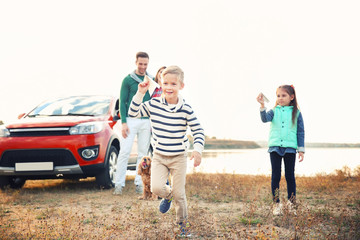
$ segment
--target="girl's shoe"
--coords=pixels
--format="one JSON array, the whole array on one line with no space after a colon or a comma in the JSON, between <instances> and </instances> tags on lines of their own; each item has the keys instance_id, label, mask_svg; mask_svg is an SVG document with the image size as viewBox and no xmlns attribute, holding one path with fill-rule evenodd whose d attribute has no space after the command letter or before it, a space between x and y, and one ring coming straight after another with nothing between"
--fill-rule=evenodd
<instances>
[{"instance_id":1,"label":"girl's shoe","mask_svg":"<svg viewBox=\"0 0 360 240\"><path fill-rule=\"evenodd\" d=\"M273 215L277 216L282 214L282 204L280 203L275 203L275 205L273 207Z\"/></svg>"},{"instance_id":2,"label":"girl's shoe","mask_svg":"<svg viewBox=\"0 0 360 240\"><path fill-rule=\"evenodd\" d=\"M192 236L190 232L190 223L188 221L184 221L179 223L180 231L179 237L180 235L180 237L184 237L188 238L192 237Z\"/></svg>"},{"instance_id":3,"label":"girl's shoe","mask_svg":"<svg viewBox=\"0 0 360 240\"><path fill-rule=\"evenodd\" d=\"M297 215L295 207L293 203L289 200L288 199L287 204L288 211L296 216Z\"/></svg>"}]
</instances>

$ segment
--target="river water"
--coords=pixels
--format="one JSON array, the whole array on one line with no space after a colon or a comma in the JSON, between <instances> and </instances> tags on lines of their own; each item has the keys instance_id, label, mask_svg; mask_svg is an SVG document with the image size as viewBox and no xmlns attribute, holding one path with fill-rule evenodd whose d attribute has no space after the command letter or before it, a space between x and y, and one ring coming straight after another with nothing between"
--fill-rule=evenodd
<instances>
[{"instance_id":1,"label":"river water","mask_svg":"<svg viewBox=\"0 0 360 240\"><path fill-rule=\"evenodd\" d=\"M210 173L225 173L246 174L255 175L260 174L271 175L271 167L269 153L267 152L267 148L259 148L261 149L212 150L206 150L204 151L201 165L194 170L193 163L189 160L187 173L197 172ZM341 169L346 166L353 170L360 165L360 148L307 148L306 151L304 161L300 163L297 160L295 168L295 174L299 176L313 176L317 174L328 174L333 173L336 169ZM281 166L284 172L284 165Z\"/></svg>"}]
</instances>

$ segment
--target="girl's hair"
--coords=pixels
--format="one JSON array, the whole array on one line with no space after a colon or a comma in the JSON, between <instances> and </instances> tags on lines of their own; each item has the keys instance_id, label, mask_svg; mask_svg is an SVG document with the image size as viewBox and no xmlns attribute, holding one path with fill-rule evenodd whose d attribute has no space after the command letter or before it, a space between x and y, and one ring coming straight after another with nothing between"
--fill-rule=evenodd
<instances>
[{"instance_id":1,"label":"girl's hair","mask_svg":"<svg viewBox=\"0 0 360 240\"><path fill-rule=\"evenodd\" d=\"M184 82L184 73L180 67L173 65L175 66L170 66L165 69L162 73L162 77L163 79L166 74L172 74L176 75L178 80L179 80L181 84L182 83Z\"/></svg>"},{"instance_id":2,"label":"girl's hair","mask_svg":"<svg viewBox=\"0 0 360 240\"><path fill-rule=\"evenodd\" d=\"M160 79L159 80L158 76L161 70L165 69L167 67L165 66L164 66L160 68L157 72L155 76L154 82L155 81L157 83L159 83Z\"/></svg>"},{"instance_id":3,"label":"girl's hair","mask_svg":"<svg viewBox=\"0 0 360 240\"><path fill-rule=\"evenodd\" d=\"M292 117L292 121L294 125L297 117L297 114L299 107L297 102L296 93L293 85L282 85L278 87L278 89L282 89L286 91L290 96L294 95L294 99L290 102L289 106L293 106Z\"/></svg>"}]
</instances>

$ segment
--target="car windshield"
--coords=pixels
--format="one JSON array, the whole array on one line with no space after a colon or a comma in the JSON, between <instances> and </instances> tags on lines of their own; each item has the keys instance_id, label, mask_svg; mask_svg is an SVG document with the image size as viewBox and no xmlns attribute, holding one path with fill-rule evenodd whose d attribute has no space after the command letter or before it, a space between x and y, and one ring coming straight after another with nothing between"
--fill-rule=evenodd
<instances>
[{"instance_id":1,"label":"car windshield","mask_svg":"<svg viewBox=\"0 0 360 240\"><path fill-rule=\"evenodd\" d=\"M67 116L71 115L76 116L97 116L106 114L108 111L111 98L107 96L77 96L75 97L70 97L47 101L41 104L28 114L28 117L47 116Z\"/></svg>"}]
</instances>

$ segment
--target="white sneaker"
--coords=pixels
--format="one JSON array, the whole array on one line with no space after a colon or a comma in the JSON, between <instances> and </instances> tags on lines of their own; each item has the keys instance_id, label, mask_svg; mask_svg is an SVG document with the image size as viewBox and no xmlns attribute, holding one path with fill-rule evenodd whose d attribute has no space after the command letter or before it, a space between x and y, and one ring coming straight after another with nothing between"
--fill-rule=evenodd
<instances>
[{"instance_id":1,"label":"white sneaker","mask_svg":"<svg viewBox=\"0 0 360 240\"><path fill-rule=\"evenodd\" d=\"M122 191L123 187L121 186L116 186L114 191L113 194L114 195L122 195Z\"/></svg>"},{"instance_id":2,"label":"white sneaker","mask_svg":"<svg viewBox=\"0 0 360 240\"><path fill-rule=\"evenodd\" d=\"M296 210L294 205L289 199L287 202L287 207L289 212L294 214L296 217L297 213L296 215Z\"/></svg>"},{"instance_id":3,"label":"white sneaker","mask_svg":"<svg viewBox=\"0 0 360 240\"><path fill-rule=\"evenodd\" d=\"M276 203L273 207L273 215L277 216L282 214L282 204L280 203Z\"/></svg>"}]
</instances>

